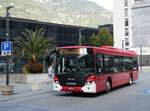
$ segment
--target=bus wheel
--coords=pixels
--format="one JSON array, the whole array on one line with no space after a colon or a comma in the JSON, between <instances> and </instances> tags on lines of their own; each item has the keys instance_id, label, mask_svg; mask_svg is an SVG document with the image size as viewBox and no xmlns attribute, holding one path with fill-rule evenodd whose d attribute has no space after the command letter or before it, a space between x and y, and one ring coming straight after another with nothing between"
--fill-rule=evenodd
<instances>
[{"instance_id":1,"label":"bus wheel","mask_svg":"<svg viewBox=\"0 0 150 111\"><path fill-rule=\"evenodd\" d=\"M109 93L110 92L112 88L110 80L107 80L106 84L106 88L105 93Z\"/></svg>"},{"instance_id":2,"label":"bus wheel","mask_svg":"<svg viewBox=\"0 0 150 111\"><path fill-rule=\"evenodd\" d=\"M133 80L131 75L129 81L129 85L132 85L133 84Z\"/></svg>"}]
</instances>

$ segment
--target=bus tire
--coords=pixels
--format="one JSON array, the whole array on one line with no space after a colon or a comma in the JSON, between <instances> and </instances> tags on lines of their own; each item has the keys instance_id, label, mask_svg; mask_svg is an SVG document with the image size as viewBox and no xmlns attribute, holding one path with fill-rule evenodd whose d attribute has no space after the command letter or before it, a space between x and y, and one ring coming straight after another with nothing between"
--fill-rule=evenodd
<instances>
[{"instance_id":1,"label":"bus tire","mask_svg":"<svg viewBox=\"0 0 150 111\"><path fill-rule=\"evenodd\" d=\"M133 83L133 78L131 74L129 80L129 85L131 86Z\"/></svg>"},{"instance_id":2,"label":"bus tire","mask_svg":"<svg viewBox=\"0 0 150 111\"><path fill-rule=\"evenodd\" d=\"M105 93L109 93L110 92L112 88L110 80L108 79L106 82L106 88Z\"/></svg>"}]
</instances>

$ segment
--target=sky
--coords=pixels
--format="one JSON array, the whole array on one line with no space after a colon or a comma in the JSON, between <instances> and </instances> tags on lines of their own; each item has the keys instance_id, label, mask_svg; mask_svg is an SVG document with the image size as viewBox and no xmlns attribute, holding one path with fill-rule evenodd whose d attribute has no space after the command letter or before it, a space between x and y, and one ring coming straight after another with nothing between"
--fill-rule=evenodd
<instances>
[{"instance_id":1,"label":"sky","mask_svg":"<svg viewBox=\"0 0 150 111\"><path fill-rule=\"evenodd\" d=\"M95 2L99 5L109 10L113 11L113 0L89 0L87 1L91 1Z\"/></svg>"}]
</instances>

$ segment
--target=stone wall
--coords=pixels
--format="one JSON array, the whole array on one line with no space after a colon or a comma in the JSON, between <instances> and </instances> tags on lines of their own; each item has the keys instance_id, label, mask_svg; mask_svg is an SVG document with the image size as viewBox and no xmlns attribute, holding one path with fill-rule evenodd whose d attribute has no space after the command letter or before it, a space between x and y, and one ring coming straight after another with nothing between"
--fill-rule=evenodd
<instances>
[{"instance_id":1,"label":"stone wall","mask_svg":"<svg viewBox=\"0 0 150 111\"><path fill-rule=\"evenodd\" d=\"M23 74L10 74L9 77L10 79L9 80L10 82L23 83L39 82L50 82L50 78L49 80L47 73L43 74L27 74L29 75ZM4 83L6 80L6 74L0 74L0 83Z\"/></svg>"}]
</instances>

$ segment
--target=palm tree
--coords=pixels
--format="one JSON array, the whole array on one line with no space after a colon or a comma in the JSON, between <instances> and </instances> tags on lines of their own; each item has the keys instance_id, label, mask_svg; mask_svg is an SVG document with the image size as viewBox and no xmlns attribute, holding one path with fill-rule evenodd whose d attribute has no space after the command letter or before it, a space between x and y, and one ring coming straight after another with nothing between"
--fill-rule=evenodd
<instances>
[{"instance_id":1,"label":"palm tree","mask_svg":"<svg viewBox=\"0 0 150 111\"><path fill-rule=\"evenodd\" d=\"M28 64L26 64L24 68L30 73L37 73L42 72L43 67L39 62L39 58L45 55L48 51L49 50L53 47L52 44L52 40L50 44L50 39L49 39L44 36L45 30L42 28L39 29L37 29L34 31L27 29L22 33L23 36L22 37L18 37L15 42L17 46L16 49L17 54L19 57L23 57L27 59L28 59Z\"/></svg>"}]
</instances>

